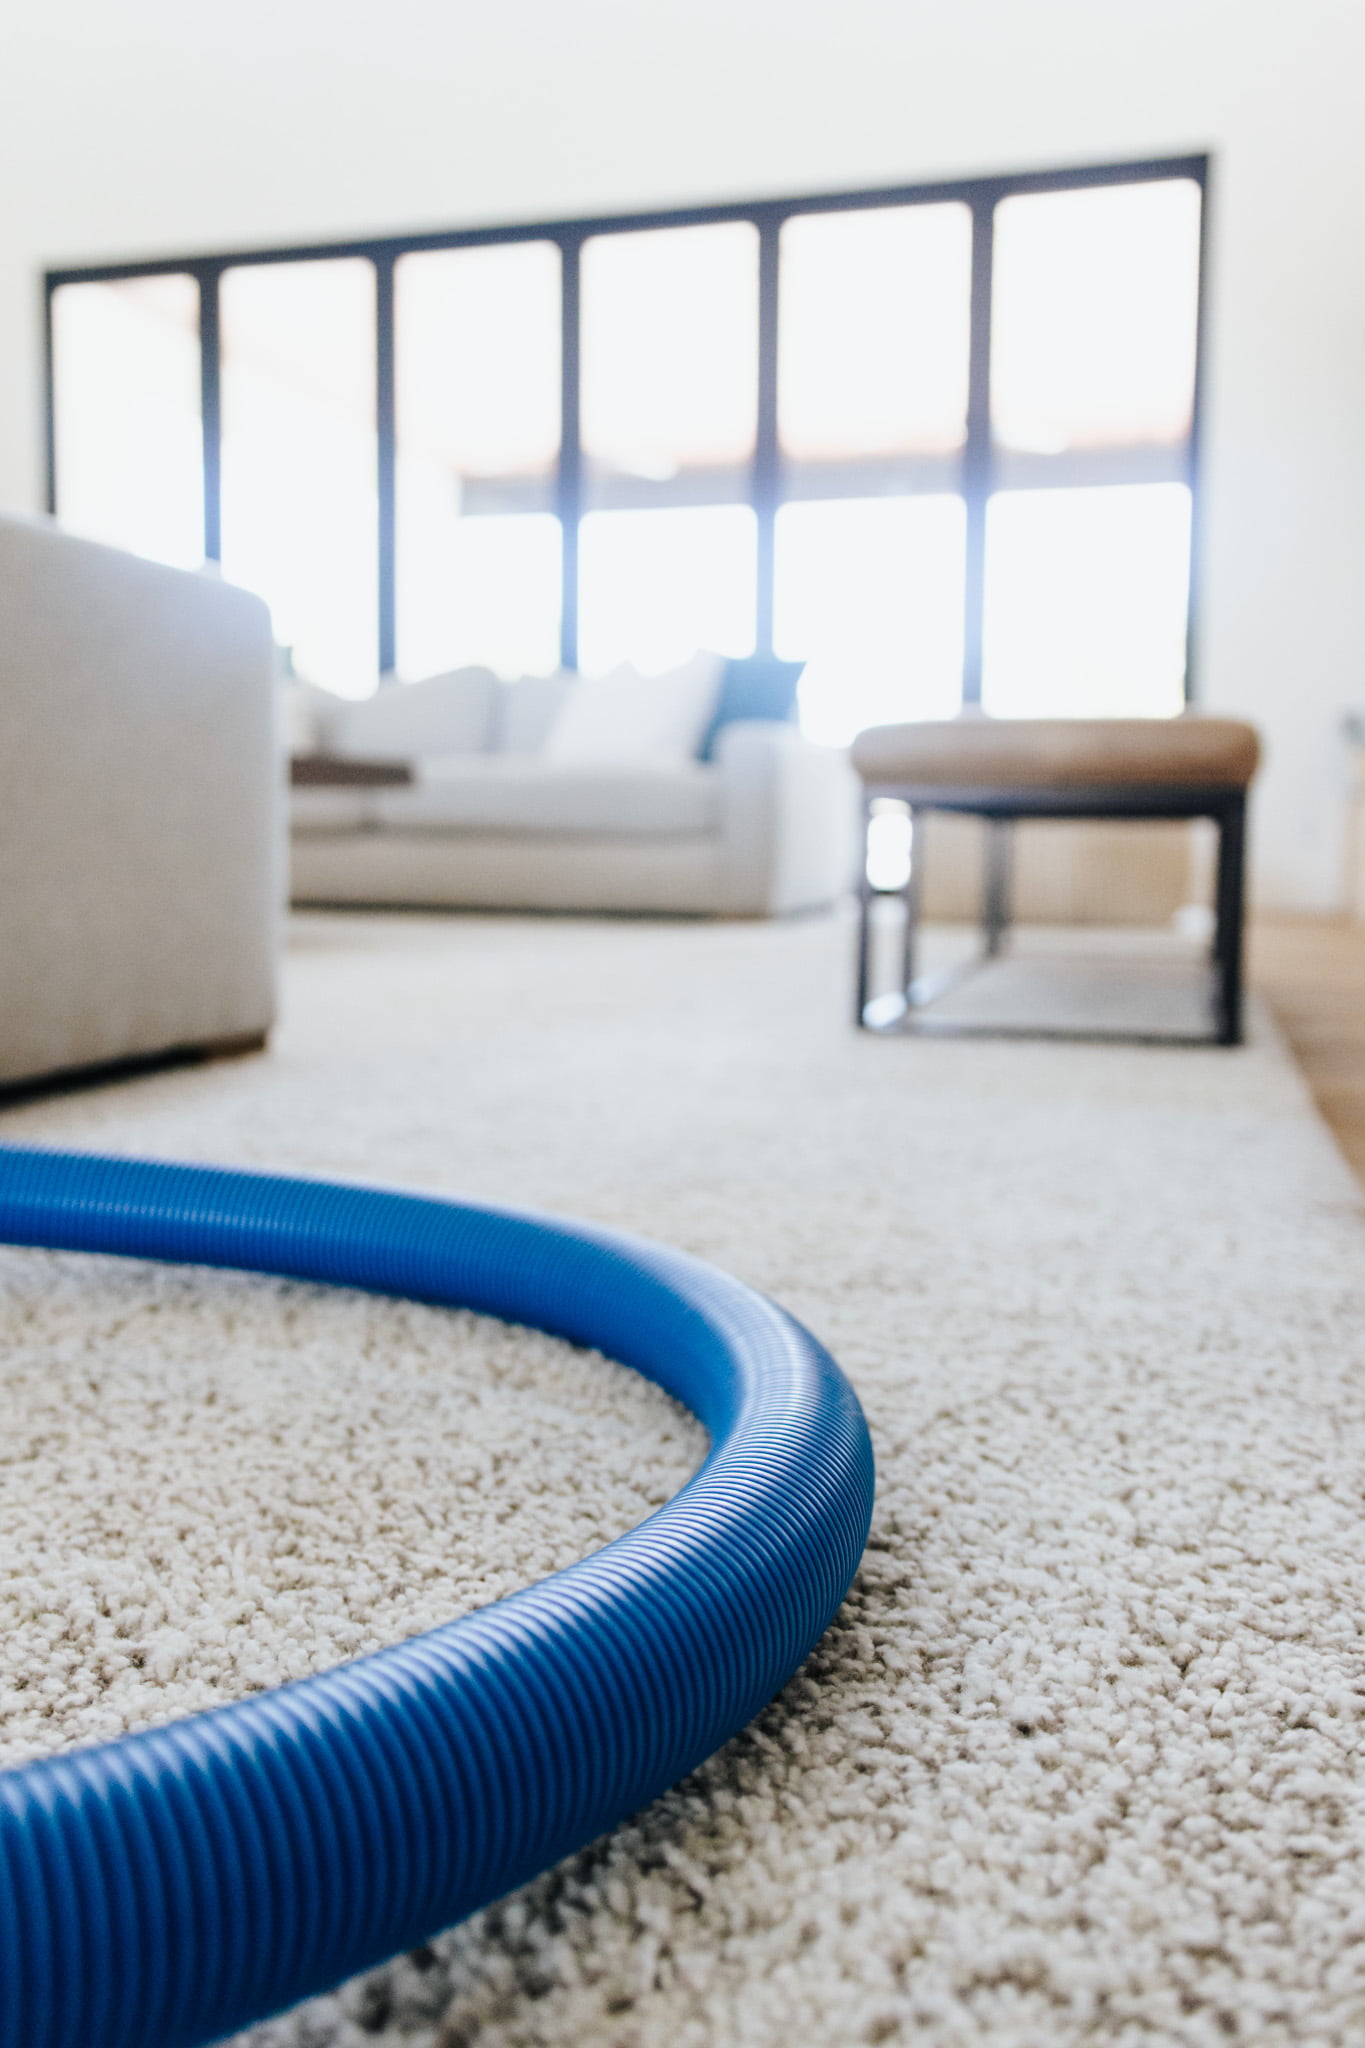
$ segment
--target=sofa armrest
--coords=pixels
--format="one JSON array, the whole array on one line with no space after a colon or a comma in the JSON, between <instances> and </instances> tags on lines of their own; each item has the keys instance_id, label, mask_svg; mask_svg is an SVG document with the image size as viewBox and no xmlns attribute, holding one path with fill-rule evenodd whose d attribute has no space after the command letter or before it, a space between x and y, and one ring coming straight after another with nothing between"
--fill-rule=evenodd
<instances>
[{"instance_id":1,"label":"sofa armrest","mask_svg":"<svg viewBox=\"0 0 1365 2048\"><path fill-rule=\"evenodd\" d=\"M6 745L0 752L0 956L5 962L6 998L0 1018L0 1081L179 1048L261 1035L273 1019L275 959L283 886L280 787L269 614L259 599L205 575L172 569L72 536L46 521L0 518L0 693L6 710Z\"/></svg>"},{"instance_id":2,"label":"sofa armrest","mask_svg":"<svg viewBox=\"0 0 1365 2048\"><path fill-rule=\"evenodd\" d=\"M815 745L791 725L746 720L723 727L714 753L723 788L721 908L735 915L769 915L828 905L850 888L855 868L859 798L857 780L843 751Z\"/></svg>"}]
</instances>

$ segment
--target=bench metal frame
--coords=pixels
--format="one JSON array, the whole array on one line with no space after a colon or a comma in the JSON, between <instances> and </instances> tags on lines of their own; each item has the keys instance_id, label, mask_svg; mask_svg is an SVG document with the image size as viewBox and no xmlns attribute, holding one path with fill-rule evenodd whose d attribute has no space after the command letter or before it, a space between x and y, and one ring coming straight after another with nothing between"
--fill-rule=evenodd
<instances>
[{"instance_id":1,"label":"bench metal frame","mask_svg":"<svg viewBox=\"0 0 1365 2048\"><path fill-rule=\"evenodd\" d=\"M860 873L855 1023L861 1029L893 1034L918 1033L1232 1046L1242 1043L1242 1001L1246 788L1226 785L1099 785L999 788L880 782L865 784L863 854ZM1210 959L1212 1028L1209 1034L1097 1031L1025 1026L957 1024L925 1015L935 1000L1002 952L1012 921L1012 826L1020 819L1090 821L1195 819L1210 818L1219 830L1214 930ZM979 816L988 824L980 919L982 939L979 954L966 966L932 978L916 972L924 862L913 829L917 816L932 810ZM907 804L912 824L912 857L907 881L897 890L875 889L867 877L866 847L874 802L889 798ZM899 988L886 995L870 998L871 908L878 896L900 896L906 909Z\"/></svg>"}]
</instances>

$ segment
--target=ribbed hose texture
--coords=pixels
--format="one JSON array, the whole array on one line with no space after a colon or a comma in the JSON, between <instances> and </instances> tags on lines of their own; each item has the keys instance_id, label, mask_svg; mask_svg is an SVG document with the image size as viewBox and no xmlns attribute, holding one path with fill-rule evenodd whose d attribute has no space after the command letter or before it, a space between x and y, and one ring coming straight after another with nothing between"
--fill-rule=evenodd
<instances>
[{"instance_id":1,"label":"ribbed hose texture","mask_svg":"<svg viewBox=\"0 0 1365 2048\"><path fill-rule=\"evenodd\" d=\"M0 2048L194 2048L280 2010L447 1927L593 1839L686 1774L747 1723L798 1667L835 1615L865 1546L873 1495L872 1451L858 1400L828 1353L788 1315L732 1278L688 1256L588 1224L371 1188L106 1157L0 1147L0 1241L256 1270L470 1308L594 1347L648 1375L695 1412L711 1432L712 1450L694 1478L649 1520L583 1561L496 1604L346 1666L153 1730L0 1773Z\"/></svg>"}]
</instances>

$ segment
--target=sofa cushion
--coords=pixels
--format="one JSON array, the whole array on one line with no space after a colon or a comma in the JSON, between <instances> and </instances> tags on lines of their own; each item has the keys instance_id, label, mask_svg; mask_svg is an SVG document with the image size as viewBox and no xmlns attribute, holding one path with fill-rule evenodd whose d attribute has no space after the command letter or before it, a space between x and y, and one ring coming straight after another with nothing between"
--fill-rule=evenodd
<instances>
[{"instance_id":1,"label":"sofa cushion","mask_svg":"<svg viewBox=\"0 0 1365 2048\"><path fill-rule=\"evenodd\" d=\"M371 787L307 786L291 788L289 800L289 820L291 833L340 833L368 829L376 823L374 803L375 790Z\"/></svg>"},{"instance_id":2,"label":"sofa cushion","mask_svg":"<svg viewBox=\"0 0 1365 2048\"><path fill-rule=\"evenodd\" d=\"M498 680L490 669L469 666L418 682L389 684L370 697L348 704L330 720L329 750L338 754L377 759L407 759L456 751L482 753L491 745Z\"/></svg>"},{"instance_id":3,"label":"sofa cushion","mask_svg":"<svg viewBox=\"0 0 1365 2048\"><path fill-rule=\"evenodd\" d=\"M333 722L337 715L349 708L347 701L318 686L297 678L287 678L282 681L280 700L282 731L286 752L293 756L311 755L326 751L329 745Z\"/></svg>"},{"instance_id":4,"label":"sofa cushion","mask_svg":"<svg viewBox=\"0 0 1365 2048\"><path fill-rule=\"evenodd\" d=\"M748 657L727 660L714 712L697 754L701 760L712 760L719 733L725 725L741 721L794 722L796 715L797 688L806 664L802 661L788 662L769 657Z\"/></svg>"},{"instance_id":5,"label":"sofa cushion","mask_svg":"<svg viewBox=\"0 0 1365 2048\"><path fill-rule=\"evenodd\" d=\"M648 836L706 833L718 827L722 784L719 772L692 762L675 766L647 765L558 766L543 760L495 756L457 756L421 762L418 781L410 788L368 792L379 820L390 828L427 831Z\"/></svg>"},{"instance_id":6,"label":"sofa cushion","mask_svg":"<svg viewBox=\"0 0 1365 2048\"><path fill-rule=\"evenodd\" d=\"M572 671L561 669L550 675L529 675L501 685L497 689L492 751L506 755L527 756L539 754L569 690L576 685L577 679Z\"/></svg>"},{"instance_id":7,"label":"sofa cushion","mask_svg":"<svg viewBox=\"0 0 1365 2048\"><path fill-rule=\"evenodd\" d=\"M542 754L547 761L564 764L659 761L679 763L694 759L711 718L719 692L723 660L716 654L701 651L679 668L657 677L643 677L629 664L623 664L602 678L583 678L571 687L547 736Z\"/></svg>"}]
</instances>

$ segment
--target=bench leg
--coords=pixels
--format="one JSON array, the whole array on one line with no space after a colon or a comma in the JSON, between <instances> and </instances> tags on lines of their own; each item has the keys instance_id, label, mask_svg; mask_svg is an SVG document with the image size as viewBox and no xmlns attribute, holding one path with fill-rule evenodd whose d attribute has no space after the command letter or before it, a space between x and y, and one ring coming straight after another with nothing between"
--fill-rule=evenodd
<instances>
[{"instance_id":1,"label":"bench leg","mask_svg":"<svg viewBox=\"0 0 1365 2048\"><path fill-rule=\"evenodd\" d=\"M924 828L924 813L917 814L912 806L909 811L910 839L910 869L903 891L904 917L902 940L901 988L908 1011L913 1005L918 933L922 900L922 879L926 834Z\"/></svg>"},{"instance_id":2,"label":"bench leg","mask_svg":"<svg viewBox=\"0 0 1365 2048\"><path fill-rule=\"evenodd\" d=\"M860 846L860 862L857 890L859 904L855 986L855 1026L860 1029L867 1028L865 1014L869 993L872 891L868 877L868 846L871 817L870 800L865 797L863 803L863 816Z\"/></svg>"},{"instance_id":3,"label":"bench leg","mask_svg":"<svg viewBox=\"0 0 1365 2048\"><path fill-rule=\"evenodd\" d=\"M984 957L993 958L999 955L1012 919L1011 889L1012 881L1013 821L1007 818L991 817L985 820L985 853L981 916Z\"/></svg>"},{"instance_id":4,"label":"bench leg","mask_svg":"<svg viewBox=\"0 0 1365 2048\"><path fill-rule=\"evenodd\" d=\"M1242 967L1244 904L1245 834L1245 796L1241 792L1227 798L1218 815L1219 834L1214 951L1218 1043L1231 1046L1242 1043Z\"/></svg>"}]
</instances>

